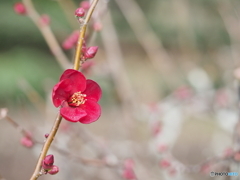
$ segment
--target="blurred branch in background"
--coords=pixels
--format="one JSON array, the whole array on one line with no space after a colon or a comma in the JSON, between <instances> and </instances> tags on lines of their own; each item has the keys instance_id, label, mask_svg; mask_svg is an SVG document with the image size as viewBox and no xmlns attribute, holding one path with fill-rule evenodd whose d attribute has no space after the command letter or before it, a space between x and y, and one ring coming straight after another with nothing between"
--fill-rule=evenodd
<instances>
[{"instance_id":1,"label":"blurred branch in background","mask_svg":"<svg viewBox=\"0 0 240 180\"><path fill-rule=\"evenodd\" d=\"M31 1L32 0L23 0L23 2L25 5L29 16L35 24L39 29L48 45L51 51L55 57L59 64L63 69L66 69L70 67L70 62L67 57L62 50L55 36L47 23L46 24L42 22L41 21L41 17L37 12L34 7Z\"/></svg>"},{"instance_id":2,"label":"blurred branch in background","mask_svg":"<svg viewBox=\"0 0 240 180\"><path fill-rule=\"evenodd\" d=\"M164 48L159 38L151 28L143 12L137 3L133 0L115 0L129 24L137 38L138 41L144 49L148 56L150 61L160 74L162 79L169 90L172 91L174 87L174 84L176 84L176 79L180 78L178 77L180 76L175 73L179 73L178 72L175 65L173 60L170 57Z\"/></svg>"},{"instance_id":3,"label":"blurred branch in background","mask_svg":"<svg viewBox=\"0 0 240 180\"><path fill-rule=\"evenodd\" d=\"M77 9L77 7L73 1L71 0L57 0L57 1L61 7L69 23L73 29L78 29L79 27L78 23L76 23L76 19L73 18L75 10Z\"/></svg>"},{"instance_id":4,"label":"blurred branch in background","mask_svg":"<svg viewBox=\"0 0 240 180\"><path fill-rule=\"evenodd\" d=\"M123 56L121 51L117 34L114 26L113 25L112 19L109 10L106 11L104 25L105 23L105 25L104 29L100 32L105 49L108 63L110 70L110 72L114 82L115 88L121 101L121 106L124 113L122 114L125 116L125 120L127 124L132 123L132 115L130 115L134 110L138 102L137 95L134 94L134 90L129 80L126 70L124 66Z\"/></svg>"},{"instance_id":5,"label":"blurred branch in background","mask_svg":"<svg viewBox=\"0 0 240 180\"><path fill-rule=\"evenodd\" d=\"M39 94L26 80L22 78L23 79L19 79L18 84L21 90L23 91L30 101L36 108L40 113L44 113L45 111L45 102L44 100Z\"/></svg>"},{"instance_id":6,"label":"blurred branch in background","mask_svg":"<svg viewBox=\"0 0 240 180\"><path fill-rule=\"evenodd\" d=\"M230 45L232 56L232 63L230 63L230 65L232 64L231 69L235 68L240 66L240 60L239 62L240 52L240 22L239 15L237 11L237 7L233 7L233 3L232 5L231 2L225 2L222 4L220 4L218 9L222 19L223 19L224 24L227 31L229 35L231 43ZM234 11L232 10L235 9Z\"/></svg>"}]
</instances>

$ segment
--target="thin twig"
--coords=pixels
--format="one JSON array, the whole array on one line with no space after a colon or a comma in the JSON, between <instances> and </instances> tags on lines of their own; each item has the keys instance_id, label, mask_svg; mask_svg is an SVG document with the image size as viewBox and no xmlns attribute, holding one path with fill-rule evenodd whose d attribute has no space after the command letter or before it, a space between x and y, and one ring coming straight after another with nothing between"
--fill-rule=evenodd
<instances>
[{"instance_id":1,"label":"thin twig","mask_svg":"<svg viewBox=\"0 0 240 180\"><path fill-rule=\"evenodd\" d=\"M51 29L48 25L42 25L40 22L40 18L41 18L37 11L35 9L33 5L31 0L22 0L27 10L27 13L28 15L39 29L48 45L51 51L62 68L65 69L70 67L70 65L69 61L67 57L63 52L56 38Z\"/></svg>"},{"instance_id":2,"label":"thin twig","mask_svg":"<svg viewBox=\"0 0 240 180\"><path fill-rule=\"evenodd\" d=\"M11 118L12 117L7 116L4 118L14 127L18 130L25 136L29 136L29 132L27 131L23 128L15 121Z\"/></svg>"}]
</instances>

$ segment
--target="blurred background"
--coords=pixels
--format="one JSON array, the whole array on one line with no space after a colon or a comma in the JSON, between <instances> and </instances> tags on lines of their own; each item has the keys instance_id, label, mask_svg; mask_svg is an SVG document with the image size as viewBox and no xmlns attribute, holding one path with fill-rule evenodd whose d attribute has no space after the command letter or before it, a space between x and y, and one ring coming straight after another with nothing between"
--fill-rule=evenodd
<instances>
[{"instance_id":1,"label":"blurred background","mask_svg":"<svg viewBox=\"0 0 240 180\"><path fill-rule=\"evenodd\" d=\"M134 160L134 171L138 179L215 179L209 176L209 172L239 172L238 164L240 159L235 158L236 153L226 158L226 149L233 153L239 150L237 125L239 117L238 102L238 88L240 48L240 33L239 18L240 2L236 0L154 0L150 1L138 0L100 0L89 27L87 46L99 46L99 51L93 60L83 70L87 78L97 81L101 86L103 93L100 103L102 107L102 115L99 121L89 125L75 124L64 121L54 143L57 148L50 151L55 155L56 163L61 169L58 175L40 177L44 179L82 179L87 180L96 179L135 179L126 176L126 166L124 162L128 157ZM57 82L63 70L72 66L61 66L51 52L39 29L28 16L15 14L13 7L17 0L0 1L0 108L8 108L8 115L21 126L30 131L35 139L40 142L44 142L44 134L49 132L58 110L51 104L51 89ZM33 147L27 148L21 145L20 141L22 134L7 121L3 119L0 122L0 174L5 180L16 179L28 179L32 173L41 148L41 143L35 143ZM74 12L81 2L76 0L72 1L62 0L51 1L45 0L38 1L34 0L33 4L39 14L43 15L47 14L50 18L50 27L61 47L66 38L75 30L79 29L79 24L74 16ZM72 154L86 158L99 159L107 164L99 167L94 164L79 162ZM68 50L61 48L71 64L73 60L74 48ZM68 155L62 153L58 148L66 150ZM99 29L94 28L97 23Z\"/></svg>"}]
</instances>

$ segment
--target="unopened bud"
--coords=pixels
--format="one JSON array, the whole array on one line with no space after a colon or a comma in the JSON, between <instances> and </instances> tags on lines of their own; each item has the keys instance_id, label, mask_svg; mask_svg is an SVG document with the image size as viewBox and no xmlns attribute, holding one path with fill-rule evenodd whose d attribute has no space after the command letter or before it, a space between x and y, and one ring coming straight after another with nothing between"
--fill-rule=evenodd
<instances>
[{"instance_id":1,"label":"unopened bud","mask_svg":"<svg viewBox=\"0 0 240 180\"><path fill-rule=\"evenodd\" d=\"M131 180L136 180L136 176L133 170L134 169L129 168L131 169L127 168L123 170L122 176L124 179Z\"/></svg>"},{"instance_id":2,"label":"unopened bud","mask_svg":"<svg viewBox=\"0 0 240 180\"><path fill-rule=\"evenodd\" d=\"M75 15L77 17L83 17L85 14L85 9L83 8L78 8L77 10L76 8Z\"/></svg>"},{"instance_id":3,"label":"unopened bud","mask_svg":"<svg viewBox=\"0 0 240 180\"><path fill-rule=\"evenodd\" d=\"M47 133L44 135L46 139L47 137L48 139L49 134Z\"/></svg>"},{"instance_id":4,"label":"unopened bud","mask_svg":"<svg viewBox=\"0 0 240 180\"><path fill-rule=\"evenodd\" d=\"M73 33L65 39L62 45L62 47L66 50L68 50L74 47L78 40L79 34L79 32L77 31L73 31L75 32L71 32Z\"/></svg>"},{"instance_id":5,"label":"unopened bud","mask_svg":"<svg viewBox=\"0 0 240 180\"><path fill-rule=\"evenodd\" d=\"M87 1L83 1L80 3L80 7L86 10L88 10L90 7L90 3Z\"/></svg>"},{"instance_id":6,"label":"unopened bud","mask_svg":"<svg viewBox=\"0 0 240 180\"><path fill-rule=\"evenodd\" d=\"M34 144L32 140L28 137L24 137L20 139L22 140L20 141L22 145L28 148L31 148L33 145Z\"/></svg>"},{"instance_id":7,"label":"unopened bud","mask_svg":"<svg viewBox=\"0 0 240 180\"><path fill-rule=\"evenodd\" d=\"M171 164L169 160L164 159L162 160L161 160L159 165L163 168L167 168L171 166Z\"/></svg>"},{"instance_id":8,"label":"unopened bud","mask_svg":"<svg viewBox=\"0 0 240 180\"><path fill-rule=\"evenodd\" d=\"M26 9L23 3L19 2L18 2L14 4L14 11L18 14L25 15L26 13Z\"/></svg>"},{"instance_id":9,"label":"unopened bud","mask_svg":"<svg viewBox=\"0 0 240 180\"><path fill-rule=\"evenodd\" d=\"M43 169L48 170L53 168L54 160L54 156L52 155L47 155L44 159L42 163L42 165Z\"/></svg>"},{"instance_id":10,"label":"unopened bud","mask_svg":"<svg viewBox=\"0 0 240 180\"><path fill-rule=\"evenodd\" d=\"M48 171L49 174L54 175L58 173L59 171L59 170L58 166L56 166L54 165L51 170Z\"/></svg>"},{"instance_id":11,"label":"unopened bud","mask_svg":"<svg viewBox=\"0 0 240 180\"><path fill-rule=\"evenodd\" d=\"M94 58L98 50L98 46L92 46L88 48L87 47L85 54L84 52L84 57L85 59L89 59Z\"/></svg>"}]
</instances>

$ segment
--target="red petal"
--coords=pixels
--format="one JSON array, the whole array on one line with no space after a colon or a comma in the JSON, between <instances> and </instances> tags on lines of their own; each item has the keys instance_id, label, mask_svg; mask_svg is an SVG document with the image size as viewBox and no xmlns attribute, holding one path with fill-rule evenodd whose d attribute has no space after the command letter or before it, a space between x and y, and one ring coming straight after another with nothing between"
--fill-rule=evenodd
<instances>
[{"instance_id":1,"label":"red petal","mask_svg":"<svg viewBox=\"0 0 240 180\"><path fill-rule=\"evenodd\" d=\"M73 122L77 122L82 118L87 115L86 111L83 109L79 107L75 107L67 106L66 107L62 107L60 110L60 114L67 120Z\"/></svg>"},{"instance_id":2,"label":"red petal","mask_svg":"<svg viewBox=\"0 0 240 180\"><path fill-rule=\"evenodd\" d=\"M87 95L87 99L91 99L92 100L97 101L101 98L102 92L100 87L95 81L91 80L88 79L87 81L86 90L82 93Z\"/></svg>"},{"instance_id":3,"label":"red petal","mask_svg":"<svg viewBox=\"0 0 240 180\"><path fill-rule=\"evenodd\" d=\"M73 87L72 91L73 93L76 92L81 91L81 92L85 90L86 86L86 79L84 75L80 72L76 70L72 69L67 69L67 71L66 69L60 78L60 81L66 79L70 79L72 82L72 87Z\"/></svg>"},{"instance_id":4,"label":"red petal","mask_svg":"<svg viewBox=\"0 0 240 180\"><path fill-rule=\"evenodd\" d=\"M71 94L71 88L72 90L71 81L67 79L66 79L62 81L61 81L55 85L53 89L52 96L53 103L55 107L59 107L62 103L64 101L68 99Z\"/></svg>"},{"instance_id":5,"label":"red petal","mask_svg":"<svg viewBox=\"0 0 240 180\"><path fill-rule=\"evenodd\" d=\"M84 124L88 124L93 122L99 119L99 118L101 114L101 108L99 104L93 100L89 99L86 100L88 101L84 102L86 103L80 106L80 107L85 110L87 114L86 116L81 118L79 121L80 122Z\"/></svg>"}]
</instances>

